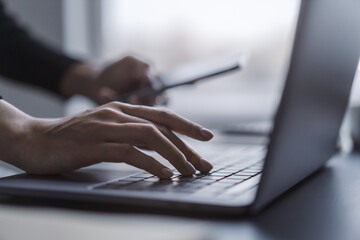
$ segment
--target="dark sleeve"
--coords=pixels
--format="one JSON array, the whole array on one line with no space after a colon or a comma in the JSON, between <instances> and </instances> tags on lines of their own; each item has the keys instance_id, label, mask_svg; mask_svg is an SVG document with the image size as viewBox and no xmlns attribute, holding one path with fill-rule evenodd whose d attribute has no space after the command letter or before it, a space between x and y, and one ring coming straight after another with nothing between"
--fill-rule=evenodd
<instances>
[{"instance_id":1,"label":"dark sleeve","mask_svg":"<svg viewBox=\"0 0 360 240\"><path fill-rule=\"evenodd\" d=\"M68 57L38 41L33 38L10 17L5 11L3 4L0 0L0 75L16 80L45 88L59 94L59 86L60 80L68 68L79 61Z\"/></svg>"}]
</instances>

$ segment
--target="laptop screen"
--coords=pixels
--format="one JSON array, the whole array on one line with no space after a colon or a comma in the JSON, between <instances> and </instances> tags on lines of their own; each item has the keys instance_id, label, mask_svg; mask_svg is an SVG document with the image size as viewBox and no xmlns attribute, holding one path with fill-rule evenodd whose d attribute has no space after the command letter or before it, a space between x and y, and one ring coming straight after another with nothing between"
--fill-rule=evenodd
<instances>
[{"instance_id":1,"label":"laptop screen","mask_svg":"<svg viewBox=\"0 0 360 240\"><path fill-rule=\"evenodd\" d=\"M262 177L253 210L257 210L318 169L328 160L335 151L338 134L347 105L351 87L354 77L360 54L360 2L356 0L302 0L291 61L280 105L275 120L275 124L270 143Z\"/></svg>"}]
</instances>

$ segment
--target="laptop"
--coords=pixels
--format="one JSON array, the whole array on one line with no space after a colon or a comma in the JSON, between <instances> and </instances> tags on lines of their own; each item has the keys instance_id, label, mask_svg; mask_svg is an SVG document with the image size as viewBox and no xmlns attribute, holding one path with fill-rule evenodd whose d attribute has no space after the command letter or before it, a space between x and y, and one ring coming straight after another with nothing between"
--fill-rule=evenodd
<instances>
[{"instance_id":1,"label":"laptop","mask_svg":"<svg viewBox=\"0 0 360 240\"><path fill-rule=\"evenodd\" d=\"M360 54L360 2L356 0L302 0L301 4L291 59L281 101L275 119L268 146L257 145L253 146L213 143L202 144L198 150L210 161L214 163L214 169L208 174L197 174L187 178L180 176L177 171L171 181L160 181L149 173L138 170L128 172L105 168L96 170L89 168L58 176L40 176L23 174L0 179L0 193L6 195L50 198L103 203L111 203L137 207L147 207L153 209L169 209L195 213L205 213L237 215L245 212L256 213L282 194L313 173L322 168L328 159L334 154L339 130L347 105Z\"/></svg>"}]
</instances>

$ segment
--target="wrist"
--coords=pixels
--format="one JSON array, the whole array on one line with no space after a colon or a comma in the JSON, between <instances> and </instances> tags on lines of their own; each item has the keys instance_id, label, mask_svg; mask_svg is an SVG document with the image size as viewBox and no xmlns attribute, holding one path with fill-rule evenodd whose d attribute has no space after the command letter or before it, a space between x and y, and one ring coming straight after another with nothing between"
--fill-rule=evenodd
<instances>
[{"instance_id":1,"label":"wrist","mask_svg":"<svg viewBox=\"0 0 360 240\"><path fill-rule=\"evenodd\" d=\"M61 81L60 86L60 94L66 97L69 97L76 94L80 94L88 97L96 101L97 91L96 80L98 73L92 68L88 64L78 63L71 67L65 74Z\"/></svg>"},{"instance_id":2,"label":"wrist","mask_svg":"<svg viewBox=\"0 0 360 240\"><path fill-rule=\"evenodd\" d=\"M30 136L29 132L30 126L35 119L19 110L8 103L2 100L0 103L0 143L0 159L6 162L21 168L23 163L25 149L27 148L26 144L27 140Z\"/></svg>"}]
</instances>

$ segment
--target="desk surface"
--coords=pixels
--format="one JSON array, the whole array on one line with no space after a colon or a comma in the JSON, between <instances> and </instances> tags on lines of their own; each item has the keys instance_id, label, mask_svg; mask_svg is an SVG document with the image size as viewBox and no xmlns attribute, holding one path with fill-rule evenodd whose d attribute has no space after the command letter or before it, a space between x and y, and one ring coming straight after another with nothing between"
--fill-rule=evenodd
<instances>
[{"instance_id":1,"label":"desk surface","mask_svg":"<svg viewBox=\"0 0 360 240\"><path fill-rule=\"evenodd\" d=\"M80 229L84 226L91 226L91 231L88 231L89 236L96 236L95 232L104 232L104 224L93 224L97 222L117 223L122 224L116 226L124 226L116 231L105 231L114 234L126 234L127 228L137 222L137 229L143 229L143 234L151 228L152 233L162 232L166 226L165 239L179 239L179 233L183 232L188 238L193 233L194 239L219 239L223 240L244 239L360 239L360 154L337 155L329 162L328 166L280 198L257 216L234 219L215 219L193 218L174 216L166 216L159 214L132 214L119 212L113 213L104 213L54 208L14 207L4 203L0 204L0 230L0 239L7 239L1 237L9 224L7 219L13 219L15 225L16 217L22 220L28 218L28 229L38 229L37 224L41 224L49 219L55 221L56 228L65 230ZM37 219L42 219L42 222L32 222L33 216ZM72 224L70 228L63 227L69 224L69 220ZM63 216L61 222L56 216ZM130 223L125 224L129 218ZM85 231L79 230L83 235ZM155 238L159 236L155 234Z\"/></svg>"},{"instance_id":2,"label":"desk surface","mask_svg":"<svg viewBox=\"0 0 360 240\"><path fill-rule=\"evenodd\" d=\"M354 154L349 156L336 156L331 160L326 168L302 183L294 190L289 192L279 199L258 215L251 218L251 219L227 221L217 221L219 230L227 232L228 238L223 239L235 239L236 236L245 236L249 239L342 239L360 239L360 231L359 227L360 219L360 155Z\"/></svg>"}]
</instances>

